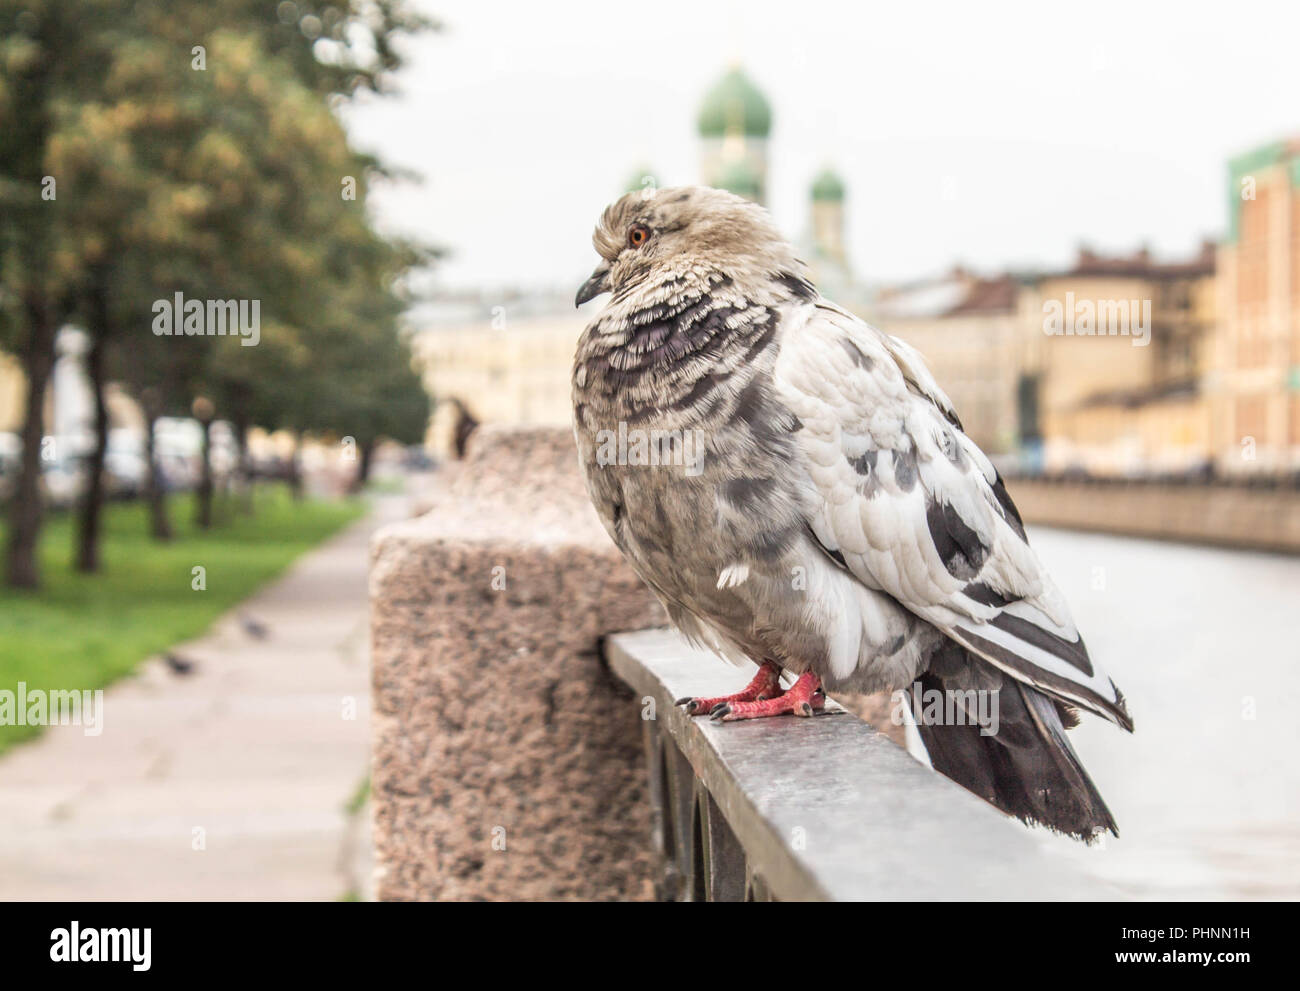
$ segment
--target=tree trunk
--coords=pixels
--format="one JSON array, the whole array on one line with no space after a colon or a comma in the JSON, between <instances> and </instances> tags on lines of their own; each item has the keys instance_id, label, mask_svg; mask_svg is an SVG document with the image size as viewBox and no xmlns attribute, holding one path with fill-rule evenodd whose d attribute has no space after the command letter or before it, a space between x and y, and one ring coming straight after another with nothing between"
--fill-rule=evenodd
<instances>
[{"instance_id":1,"label":"tree trunk","mask_svg":"<svg viewBox=\"0 0 1300 991\"><path fill-rule=\"evenodd\" d=\"M291 494L294 500L302 500L304 495L304 483L301 465L301 451L302 437L300 432L294 431L294 445L289 465L288 476Z\"/></svg>"},{"instance_id":2,"label":"tree trunk","mask_svg":"<svg viewBox=\"0 0 1300 991\"><path fill-rule=\"evenodd\" d=\"M41 484L41 460L44 429L44 407L47 388L54 364L56 327L47 299L39 292L32 292L24 301L24 315L28 323L27 341L20 354L27 385L24 419L21 433L23 446L21 464L10 508L9 536L6 557L6 581L15 588L35 589L40 584L36 553L42 518Z\"/></svg>"},{"instance_id":3,"label":"tree trunk","mask_svg":"<svg viewBox=\"0 0 1300 991\"><path fill-rule=\"evenodd\" d=\"M204 530L211 529L214 488L214 483L211 453L211 434L212 420L202 421L201 469L199 482L196 491L196 511L195 522L197 527Z\"/></svg>"},{"instance_id":4,"label":"tree trunk","mask_svg":"<svg viewBox=\"0 0 1300 991\"><path fill-rule=\"evenodd\" d=\"M375 444L375 440L369 440L360 444L360 453L357 470L352 487L354 492L360 492L368 481L371 469Z\"/></svg>"},{"instance_id":5,"label":"tree trunk","mask_svg":"<svg viewBox=\"0 0 1300 991\"><path fill-rule=\"evenodd\" d=\"M238 418L234 424L238 448L238 469L239 481L237 497L237 504L239 511L246 515L254 515L253 490L253 473L249 440L250 425L246 419Z\"/></svg>"},{"instance_id":6,"label":"tree trunk","mask_svg":"<svg viewBox=\"0 0 1300 991\"><path fill-rule=\"evenodd\" d=\"M93 311L90 317L92 340L87 356L87 371L91 386L94 406L95 445L91 455L78 518L78 546L75 569L85 574L100 571L99 549L102 513L105 492L104 477L109 428L108 414L104 393L106 330L100 320L106 317L106 299L97 286L91 305Z\"/></svg>"},{"instance_id":7,"label":"tree trunk","mask_svg":"<svg viewBox=\"0 0 1300 991\"><path fill-rule=\"evenodd\" d=\"M55 340L60 322L57 310L47 291L48 267L51 240L49 207L34 198L47 169L45 160L53 124L53 94L57 60L40 57L21 61L6 74L6 127L0 142L0 171L15 189L30 191L31 199L6 204L7 215L0 235L13 238L15 272L6 272L8 289L16 286L25 327L20 330L19 355L26 381L27 391L21 435L23 447L20 469L12 499L5 568L7 582L15 588L36 589L39 585L37 548L42 519L41 469L45 396L55 360ZM38 48L52 48L73 14L56 4L37 18Z\"/></svg>"},{"instance_id":8,"label":"tree trunk","mask_svg":"<svg viewBox=\"0 0 1300 991\"><path fill-rule=\"evenodd\" d=\"M145 430L146 462L145 496L149 509L151 535L155 541L166 542L174 538L167 512L166 499L161 469L158 460L155 435L159 411L157 399L147 391L141 402L146 420Z\"/></svg>"}]
</instances>

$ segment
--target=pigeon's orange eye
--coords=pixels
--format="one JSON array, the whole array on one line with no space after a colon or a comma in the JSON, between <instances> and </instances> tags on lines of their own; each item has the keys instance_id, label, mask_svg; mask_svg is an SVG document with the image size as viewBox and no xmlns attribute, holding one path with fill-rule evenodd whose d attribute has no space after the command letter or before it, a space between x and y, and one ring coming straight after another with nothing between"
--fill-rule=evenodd
<instances>
[{"instance_id":1,"label":"pigeon's orange eye","mask_svg":"<svg viewBox=\"0 0 1300 991\"><path fill-rule=\"evenodd\" d=\"M628 237L628 243L630 247L638 247L645 243L649 236L649 229L643 225L637 224L629 228Z\"/></svg>"}]
</instances>

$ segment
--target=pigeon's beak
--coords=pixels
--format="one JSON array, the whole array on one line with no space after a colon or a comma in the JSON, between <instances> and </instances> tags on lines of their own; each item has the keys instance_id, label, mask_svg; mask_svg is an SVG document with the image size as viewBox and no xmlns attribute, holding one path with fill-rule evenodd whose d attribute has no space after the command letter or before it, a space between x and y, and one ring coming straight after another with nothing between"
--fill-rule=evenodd
<instances>
[{"instance_id":1,"label":"pigeon's beak","mask_svg":"<svg viewBox=\"0 0 1300 991\"><path fill-rule=\"evenodd\" d=\"M575 298L575 307L579 307L599 295L607 291L606 279L610 269L608 262L601 262L588 279L579 289Z\"/></svg>"}]
</instances>

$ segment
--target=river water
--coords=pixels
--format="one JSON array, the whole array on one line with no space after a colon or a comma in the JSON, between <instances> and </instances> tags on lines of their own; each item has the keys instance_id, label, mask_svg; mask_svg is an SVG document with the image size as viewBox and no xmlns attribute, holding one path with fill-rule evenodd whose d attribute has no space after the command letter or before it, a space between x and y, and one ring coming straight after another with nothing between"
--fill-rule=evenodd
<instances>
[{"instance_id":1,"label":"river water","mask_svg":"<svg viewBox=\"0 0 1300 991\"><path fill-rule=\"evenodd\" d=\"M1300 888L1300 558L1039 528L1031 528L1030 540L1069 601L1092 655L1126 694L1137 729L1132 736L1090 715L1070 736L1118 822L1121 836L1090 848L1036 829L1040 842L1127 897L1159 899L1298 899Z\"/></svg>"}]
</instances>

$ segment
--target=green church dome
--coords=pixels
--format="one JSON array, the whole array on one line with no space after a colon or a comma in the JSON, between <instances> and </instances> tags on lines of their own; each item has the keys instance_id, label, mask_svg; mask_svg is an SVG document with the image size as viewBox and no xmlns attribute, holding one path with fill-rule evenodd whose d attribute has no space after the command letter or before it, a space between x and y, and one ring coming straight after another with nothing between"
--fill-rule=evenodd
<instances>
[{"instance_id":1,"label":"green church dome","mask_svg":"<svg viewBox=\"0 0 1300 991\"><path fill-rule=\"evenodd\" d=\"M706 96L698 115L698 130L702 137L720 137L731 131L738 131L746 136L767 137L771 128L771 107L760 91L738 67L725 74Z\"/></svg>"},{"instance_id":2,"label":"green church dome","mask_svg":"<svg viewBox=\"0 0 1300 991\"><path fill-rule=\"evenodd\" d=\"M757 201L761 195L760 180L757 174L744 159L739 159L726 165L716 180L718 186L738 195Z\"/></svg>"},{"instance_id":3,"label":"green church dome","mask_svg":"<svg viewBox=\"0 0 1300 991\"><path fill-rule=\"evenodd\" d=\"M827 201L838 202L843 200L845 196L845 187L843 182L835 172L827 168L822 171L815 179L811 188L812 197L814 201Z\"/></svg>"}]
</instances>

